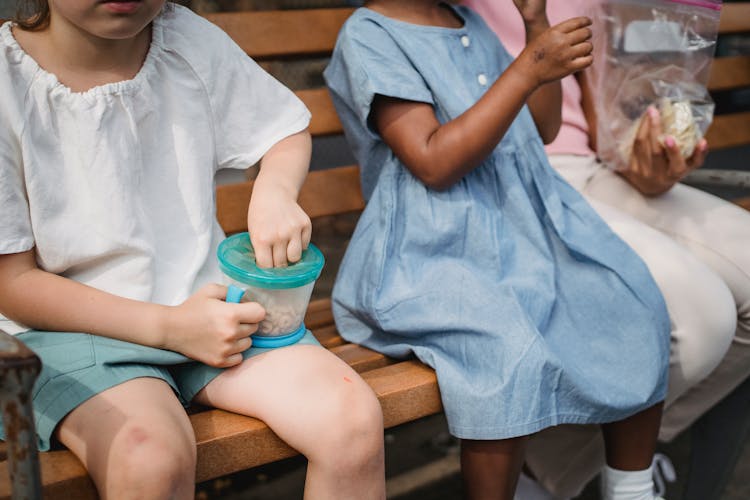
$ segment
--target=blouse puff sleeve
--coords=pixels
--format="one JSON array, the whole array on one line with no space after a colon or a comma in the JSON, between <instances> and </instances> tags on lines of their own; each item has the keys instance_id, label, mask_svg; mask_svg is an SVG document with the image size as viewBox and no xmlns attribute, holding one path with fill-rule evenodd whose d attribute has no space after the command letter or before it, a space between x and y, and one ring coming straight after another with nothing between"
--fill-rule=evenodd
<instances>
[{"instance_id":1,"label":"blouse puff sleeve","mask_svg":"<svg viewBox=\"0 0 750 500\"><path fill-rule=\"evenodd\" d=\"M34 240L30 218L28 201L26 193L25 178L18 139L14 133L15 129L7 124L0 112L0 208L0 254L18 253L30 250L34 245ZM14 95L9 92L4 95Z\"/></svg>"},{"instance_id":2,"label":"blouse puff sleeve","mask_svg":"<svg viewBox=\"0 0 750 500\"><path fill-rule=\"evenodd\" d=\"M281 140L308 127L311 114L302 101L289 89L265 71L253 60L220 28L183 7L175 6L173 25L176 29L170 34L177 39L173 45L190 64L203 82L210 102L217 156L217 169L229 168L244 169L258 162L271 147Z\"/></svg>"}]
</instances>

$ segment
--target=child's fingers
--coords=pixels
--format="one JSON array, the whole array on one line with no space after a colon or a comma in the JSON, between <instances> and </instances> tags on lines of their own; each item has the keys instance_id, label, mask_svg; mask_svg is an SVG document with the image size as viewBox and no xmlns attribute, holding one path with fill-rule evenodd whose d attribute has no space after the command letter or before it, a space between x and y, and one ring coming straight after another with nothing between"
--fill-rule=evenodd
<instances>
[{"instance_id":1,"label":"child's fingers","mask_svg":"<svg viewBox=\"0 0 750 500\"><path fill-rule=\"evenodd\" d=\"M592 36L592 32L590 28L584 27L585 28L580 28L568 33L568 36L572 45L576 45L590 40Z\"/></svg>"},{"instance_id":2,"label":"child's fingers","mask_svg":"<svg viewBox=\"0 0 750 500\"><path fill-rule=\"evenodd\" d=\"M234 305L237 316L237 320L240 325L244 325L242 330L238 329L238 335L242 333L250 334L257 330L257 324L265 318L265 309L259 304L255 302L242 302L242 303Z\"/></svg>"},{"instance_id":3,"label":"child's fingers","mask_svg":"<svg viewBox=\"0 0 750 500\"><path fill-rule=\"evenodd\" d=\"M303 250L308 248L309 245L311 240L312 227L309 223L308 225L304 226L302 230L302 237L301 235L302 242L302 246Z\"/></svg>"},{"instance_id":4,"label":"child's fingers","mask_svg":"<svg viewBox=\"0 0 750 500\"><path fill-rule=\"evenodd\" d=\"M231 355L240 354L248 349L252 346L252 339L248 336L246 336L241 338L237 339L232 348Z\"/></svg>"},{"instance_id":5,"label":"child's fingers","mask_svg":"<svg viewBox=\"0 0 750 500\"><path fill-rule=\"evenodd\" d=\"M300 234L290 239L286 249L287 259L289 263L293 263L297 262L301 259L302 249L302 235Z\"/></svg>"},{"instance_id":6,"label":"child's fingers","mask_svg":"<svg viewBox=\"0 0 750 500\"><path fill-rule=\"evenodd\" d=\"M285 241L281 242L277 242L273 245L272 250L273 267L282 267L288 265L287 254L287 250L288 242Z\"/></svg>"},{"instance_id":7,"label":"child's fingers","mask_svg":"<svg viewBox=\"0 0 750 500\"><path fill-rule=\"evenodd\" d=\"M588 55L586 56L574 58L569 65L572 72L576 72L584 69L590 66L593 62L593 55Z\"/></svg>"},{"instance_id":8,"label":"child's fingers","mask_svg":"<svg viewBox=\"0 0 750 500\"><path fill-rule=\"evenodd\" d=\"M592 23L591 19L582 15L581 17L577 17L566 20L556 25L553 29L557 29L565 33L570 33L580 29L585 28L591 25Z\"/></svg>"},{"instance_id":9,"label":"child's fingers","mask_svg":"<svg viewBox=\"0 0 750 500\"><path fill-rule=\"evenodd\" d=\"M270 245L253 242L253 244L255 255L256 263L259 267L264 268L268 268L273 267L273 259L272 248Z\"/></svg>"},{"instance_id":10,"label":"child's fingers","mask_svg":"<svg viewBox=\"0 0 750 500\"><path fill-rule=\"evenodd\" d=\"M575 59L591 55L593 48L592 44L589 42L582 42L571 47L570 51L571 59Z\"/></svg>"},{"instance_id":11,"label":"child's fingers","mask_svg":"<svg viewBox=\"0 0 750 500\"><path fill-rule=\"evenodd\" d=\"M238 354L233 354L229 356L221 363L214 365L218 368L228 368L240 364L243 360L242 354L236 353Z\"/></svg>"},{"instance_id":12,"label":"child's fingers","mask_svg":"<svg viewBox=\"0 0 750 500\"><path fill-rule=\"evenodd\" d=\"M227 287L216 283L212 283L205 286L199 291L207 298L222 300L222 301L226 299L227 291Z\"/></svg>"}]
</instances>

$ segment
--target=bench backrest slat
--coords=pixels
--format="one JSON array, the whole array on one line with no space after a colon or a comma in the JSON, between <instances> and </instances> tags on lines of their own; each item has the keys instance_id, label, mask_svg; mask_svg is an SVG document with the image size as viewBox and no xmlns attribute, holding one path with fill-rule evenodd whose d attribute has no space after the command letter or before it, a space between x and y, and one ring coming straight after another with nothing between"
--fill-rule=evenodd
<instances>
[{"instance_id":1,"label":"bench backrest slat","mask_svg":"<svg viewBox=\"0 0 750 500\"><path fill-rule=\"evenodd\" d=\"M716 58L713 62L708 87L710 91L722 91L739 89L746 87L750 87L750 55L745 56L738 56L722 57Z\"/></svg>"},{"instance_id":2,"label":"bench backrest slat","mask_svg":"<svg viewBox=\"0 0 750 500\"><path fill-rule=\"evenodd\" d=\"M724 2L722 9L719 34L732 34L737 33L750 32L750 2L744 2L728 3Z\"/></svg>"},{"instance_id":3,"label":"bench backrest slat","mask_svg":"<svg viewBox=\"0 0 750 500\"><path fill-rule=\"evenodd\" d=\"M328 54L332 51L339 29L354 9L350 8L330 8L275 11L258 11L204 14L206 18L225 30L243 50L256 60L283 57L295 57Z\"/></svg>"},{"instance_id":4,"label":"bench backrest slat","mask_svg":"<svg viewBox=\"0 0 750 500\"><path fill-rule=\"evenodd\" d=\"M706 135L707 140L712 150L750 145L750 112L743 112L716 116Z\"/></svg>"},{"instance_id":5,"label":"bench backrest slat","mask_svg":"<svg viewBox=\"0 0 750 500\"><path fill-rule=\"evenodd\" d=\"M307 106L312 114L312 118L310 126L310 132L315 137L330 135L337 135L343 133L343 129L329 93L325 88L299 90L296 93Z\"/></svg>"},{"instance_id":6,"label":"bench backrest slat","mask_svg":"<svg viewBox=\"0 0 750 500\"><path fill-rule=\"evenodd\" d=\"M308 215L313 218L359 211L364 208L364 201L361 193L359 179L359 170L355 165L327 170L310 172L299 195L299 203ZM216 192L217 200L217 216L222 227L226 233L230 234L247 230L247 223L246 214L253 185L253 181L218 186Z\"/></svg>"}]
</instances>

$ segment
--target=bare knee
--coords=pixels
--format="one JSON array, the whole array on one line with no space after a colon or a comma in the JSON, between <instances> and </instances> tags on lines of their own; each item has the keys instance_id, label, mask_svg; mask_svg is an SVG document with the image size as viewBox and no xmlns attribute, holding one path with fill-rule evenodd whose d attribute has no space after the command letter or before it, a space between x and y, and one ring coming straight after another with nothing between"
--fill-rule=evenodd
<instances>
[{"instance_id":1,"label":"bare knee","mask_svg":"<svg viewBox=\"0 0 750 500\"><path fill-rule=\"evenodd\" d=\"M326 400L327 405L320 415L322 424L319 434L312 445L308 458L339 469L359 469L376 467L383 462L383 425L382 410L376 396L365 382L357 379L343 387Z\"/></svg>"},{"instance_id":2,"label":"bare knee","mask_svg":"<svg viewBox=\"0 0 750 500\"><path fill-rule=\"evenodd\" d=\"M140 422L125 424L113 439L109 455L110 462L107 467L107 483L106 490L110 498L187 498L192 495L194 488L196 459L195 440L172 430L160 429Z\"/></svg>"}]
</instances>

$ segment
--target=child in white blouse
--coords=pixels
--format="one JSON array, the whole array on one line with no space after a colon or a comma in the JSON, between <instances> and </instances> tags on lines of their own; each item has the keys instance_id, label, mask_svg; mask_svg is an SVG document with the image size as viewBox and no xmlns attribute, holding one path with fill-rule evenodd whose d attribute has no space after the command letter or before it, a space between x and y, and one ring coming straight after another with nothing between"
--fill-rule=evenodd
<instances>
[{"instance_id":1,"label":"child in white blouse","mask_svg":"<svg viewBox=\"0 0 750 500\"><path fill-rule=\"evenodd\" d=\"M192 498L194 491L196 456L194 433L182 405L197 402L260 418L309 459L306 498L385 498L381 410L371 390L345 363L318 345L310 333L295 346L272 350L252 348L250 336L265 313L257 303L227 304L214 252L223 235L214 215L213 176L220 168L245 168L260 160L261 166L247 217L259 265L269 267L297 261L310 240L311 222L296 201L310 158L309 112L294 94L265 73L219 29L184 8L158 1L39 0L32 16L0 27L0 283L0 328L16 334L41 357L44 367L33 393L40 449L47 449L59 440L83 462L103 498Z\"/></svg>"}]
</instances>

